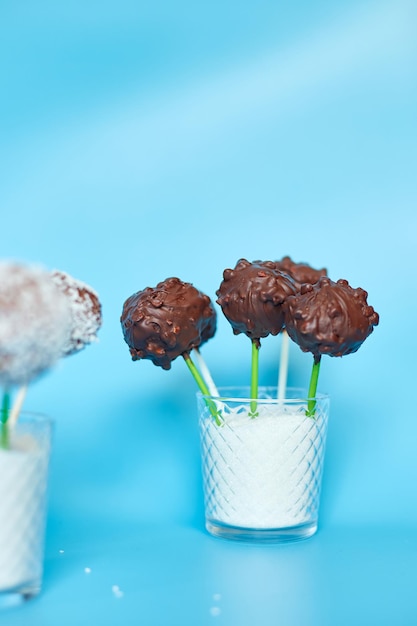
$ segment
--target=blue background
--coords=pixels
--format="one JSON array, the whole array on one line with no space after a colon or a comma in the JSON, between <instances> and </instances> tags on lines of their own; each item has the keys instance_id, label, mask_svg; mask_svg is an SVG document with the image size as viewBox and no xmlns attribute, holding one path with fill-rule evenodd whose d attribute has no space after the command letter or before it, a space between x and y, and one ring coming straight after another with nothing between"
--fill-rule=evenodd
<instances>
[{"instance_id":1,"label":"blue background","mask_svg":"<svg viewBox=\"0 0 417 626\"><path fill-rule=\"evenodd\" d=\"M133 0L72 2L5 0L0 4L0 164L1 256L61 269L92 285L101 295L104 319L100 342L65 360L30 388L25 408L43 411L57 419L50 487L44 590L38 599L0 616L7 625L112 624L177 626L250 624L275 625L416 625L417 425L415 410L417 188L416 183L417 10L413 1L258 1L147 3ZM131 293L175 274L214 297L224 269L240 259L278 259L286 253L365 289L382 322L357 354L341 359L323 359L320 387L332 400L319 533L308 541L285 546L256 547L213 539L204 529L194 382L180 358L167 373L147 362L132 363L118 323L123 302ZM250 365L250 344L245 336L235 337L220 312L217 335L203 350L217 384L247 384ZM276 382L280 338L264 340L261 355L261 384ZM292 346L289 382L307 385L311 358ZM118 584L122 597L111 591Z\"/></svg>"}]
</instances>

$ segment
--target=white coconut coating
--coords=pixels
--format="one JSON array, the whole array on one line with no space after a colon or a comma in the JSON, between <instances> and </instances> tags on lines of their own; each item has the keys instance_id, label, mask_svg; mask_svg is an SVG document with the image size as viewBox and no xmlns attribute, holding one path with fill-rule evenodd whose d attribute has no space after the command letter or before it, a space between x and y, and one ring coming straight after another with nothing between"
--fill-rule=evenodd
<instances>
[{"instance_id":1,"label":"white coconut coating","mask_svg":"<svg viewBox=\"0 0 417 626\"><path fill-rule=\"evenodd\" d=\"M98 295L93 288L65 272L58 270L54 270L51 274L53 281L67 299L70 307L72 320L70 337L68 342L64 348L63 355L70 355L82 349L87 345L97 340L97 333L102 324L101 305Z\"/></svg>"},{"instance_id":2,"label":"white coconut coating","mask_svg":"<svg viewBox=\"0 0 417 626\"><path fill-rule=\"evenodd\" d=\"M5 387L26 384L52 366L62 355L63 346L67 344L70 336L71 314L67 300L52 281L49 272L37 267L24 265L13 261L0 261L0 385Z\"/></svg>"}]
</instances>

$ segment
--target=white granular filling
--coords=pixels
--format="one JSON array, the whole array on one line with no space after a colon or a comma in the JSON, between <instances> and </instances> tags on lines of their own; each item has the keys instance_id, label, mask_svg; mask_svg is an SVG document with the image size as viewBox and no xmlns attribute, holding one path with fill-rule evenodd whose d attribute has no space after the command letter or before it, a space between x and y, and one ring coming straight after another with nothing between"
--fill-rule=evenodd
<instances>
[{"instance_id":1,"label":"white granular filling","mask_svg":"<svg viewBox=\"0 0 417 626\"><path fill-rule=\"evenodd\" d=\"M64 348L64 354L69 355L82 349L87 344L97 341L97 332L101 325L101 313L97 311L97 304L99 300L98 294L87 284L79 280L74 278L65 272L58 270L54 270L51 275L55 283L62 293L67 297L71 312L72 321L71 328L71 334L68 342Z\"/></svg>"},{"instance_id":2,"label":"white granular filling","mask_svg":"<svg viewBox=\"0 0 417 626\"><path fill-rule=\"evenodd\" d=\"M319 414L315 420L302 416L296 408L280 410L275 407L258 406L259 415L254 419L232 410L227 416L224 425L219 428L211 418L204 418L202 436L207 518L227 525L250 528L277 528L292 527L306 523L317 517L325 437L325 418Z\"/></svg>"},{"instance_id":3,"label":"white granular filling","mask_svg":"<svg viewBox=\"0 0 417 626\"><path fill-rule=\"evenodd\" d=\"M28 267L17 263L2 261L0 265L0 385L7 386L25 384L52 366L62 355L63 346L67 343L70 335L71 316L67 300L54 284L48 272L40 268L32 266Z\"/></svg>"},{"instance_id":4,"label":"white granular filling","mask_svg":"<svg viewBox=\"0 0 417 626\"><path fill-rule=\"evenodd\" d=\"M20 441L20 437L12 437L12 448L8 450L0 450L0 529L0 589L5 590L27 586L32 581L36 582L40 579L42 572L43 543L45 527L45 511L49 447L27 433Z\"/></svg>"}]
</instances>

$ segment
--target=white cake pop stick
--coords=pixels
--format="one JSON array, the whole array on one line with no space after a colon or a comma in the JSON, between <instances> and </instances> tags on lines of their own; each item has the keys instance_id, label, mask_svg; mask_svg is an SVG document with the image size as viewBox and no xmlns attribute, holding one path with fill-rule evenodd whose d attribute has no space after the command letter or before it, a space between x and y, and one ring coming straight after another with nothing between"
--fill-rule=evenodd
<instances>
[{"instance_id":1,"label":"white cake pop stick","mask_svg":"<svg viewBox=\"0 0 417 626\"><path fill-rule=\"evenodd\" d=\"M9 414L8 425L10 428L14 428L18 418L27 393L27 385L22 385L17 392L15 400Z\"/></svg>"},{"instance_id":2,"label":"white cake pop stick","mask_svg":"<svg viewBox=\"0 0 417 626\"><path fill-rule=\"evenodd\" d=\"M287 382L288 371L289 353L289 338L288 334L285 329L281 333L282 337L279 369L278 388L278 399L282 401L285 397Z\"/></svg>"},{"instance_id":3,"label":"white cake pop stick","mask_svg":"<svg viewBox=\"0 0 417 626\"><path fill-rule=\"evenodd\" d=\"M193 354L195 357L204 380L209 390L211 395L215 397L219 395L219 393L206 363L205 362L199 350L197 349L193 349Z\"/></svg>"}]
</instances>

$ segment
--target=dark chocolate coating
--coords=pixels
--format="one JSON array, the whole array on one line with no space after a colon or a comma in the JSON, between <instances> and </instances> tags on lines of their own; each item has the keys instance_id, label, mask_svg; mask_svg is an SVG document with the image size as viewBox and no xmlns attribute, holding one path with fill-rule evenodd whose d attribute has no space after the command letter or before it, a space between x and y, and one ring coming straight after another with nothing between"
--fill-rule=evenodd
<instances>
[{"instance_id":1,"label":"dark chocolate coating","mask_svg":"<svg viewBox=\"0 0 417 626\"><path fill-rule=\"evenodd\" d=\"M305 352L312 352L316 360L323 354L331 356L343 356L357 351L360 346L379 322L379 317L372 307L367 304L367 292L360 288L353 289L346 280L340 279L336 283L325 277L321 277L315 285L307 284L303 285L299 294L288 297L284 304L285 318L285 324L288 334L300 347Z\"/></svg>"},{"instance_id":2,"label":"dark chocolate coating","mask_svg":"<svg viewBox=\"0 0 417 626\"><path fill-rule=\"evenodd\" d=\"M296 293L294 282L290 277L276 269L273 262L268 262L255 261L251 263L245 259L240 259L234 269L226 269L223 274L223 280L216 293L218 297L217 302L221 307L225 316L231 324L234 334L244 333L259 344L259 339L268 336L269 334L276 335L282 330L284 323L283 303L288 296Z\"/></svg>"},{"instance_id":3,"label":"dark chocolate coating","mask_svg":"<svg viewBox=\"0 0 417 626\"><path fill-rule=\"evenodd\" d=\"M198 347L214 335L216 330L216 314L209 297L196 289L192 284L183 282L177 278L173 277L161 282L154 288L149 287L132 295L124 304L121 319L124 338L129 347L132 360L149 359L155 364L167 370L171 368L171 362L180 355L186 355L194 348Z\"/></svg>"},{"instance_id":4,"label":"dark chocolate coating","mask_svg":"<svg viewBox=\"0 0 417 626\"><path fill-rule=\"evenodd\" d=\"M301 288L301 285L307 283L314 284L323 276L327 276L327 269L324 268L316 270L309 265L304 263L295 263L289 256L285 256L279 261L275 261L276 268L290 276L293 280L298 292Z\"/></svg>"}]
</instances>

